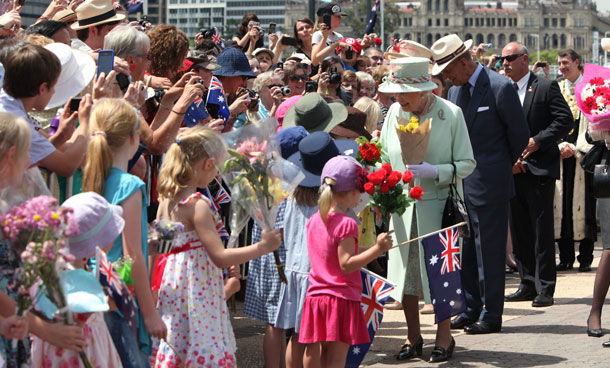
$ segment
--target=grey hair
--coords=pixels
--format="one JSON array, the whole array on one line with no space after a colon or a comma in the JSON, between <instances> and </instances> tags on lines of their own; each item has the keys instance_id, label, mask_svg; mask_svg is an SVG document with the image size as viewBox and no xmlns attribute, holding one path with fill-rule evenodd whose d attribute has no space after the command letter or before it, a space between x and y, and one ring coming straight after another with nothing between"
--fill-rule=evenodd
<instances>
[{"instance_id":1,"label":"grey hair","mask_svg":"<svg viewBox=\"0 0 610 368\"><path fill-rule=\"evenodd\" d=\"M360 84L361 83L365 81L369 83L372 88L373 95L376 91L376 85L374 79L370 74L366 72L358 71L357 73L356 71L356 76Z\"/></svg>"},{"instance_id":2,"label":"grey hair","mask_svg":"<svg viewBox=\"0 0 610 368\"><path fill-rule=\"evenodd\" d=\"M150 48L150 40L146 33L138 30L134 27L129 25L119 25L106 35L104 41L104 49L110 49L114 50L116 56L125 59L128 55L139 56L142 50Z\"/></svg>"},{"instance_id":3,"label":"grey hair","mask_svg":"<svg viewBox=\"0 0 610 368\"><path fill-rule=\"evenodd\" d=\"M258 75L255 80L254 80L252 89L257 92L260 92L267 82L269 82L273 77L273 73L272 71L268 71Z\"/></svg>"}]
</instances>

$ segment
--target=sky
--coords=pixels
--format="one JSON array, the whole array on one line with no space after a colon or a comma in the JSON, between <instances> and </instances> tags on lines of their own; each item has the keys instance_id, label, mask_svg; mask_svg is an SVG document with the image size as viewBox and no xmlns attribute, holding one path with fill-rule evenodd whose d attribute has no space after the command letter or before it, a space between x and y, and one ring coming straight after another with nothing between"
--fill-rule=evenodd
<instances>
[{"instance_id":1,"label":"sky","mask_svg":"<svg viewBox=\"0 0 610 368\"><path fill-rule=\"evenodd\" d=\"M610 12L610 1L606 0L597 0L594 2L596 2L598 10L604 12Z\"/></svg>"}]
</instances>

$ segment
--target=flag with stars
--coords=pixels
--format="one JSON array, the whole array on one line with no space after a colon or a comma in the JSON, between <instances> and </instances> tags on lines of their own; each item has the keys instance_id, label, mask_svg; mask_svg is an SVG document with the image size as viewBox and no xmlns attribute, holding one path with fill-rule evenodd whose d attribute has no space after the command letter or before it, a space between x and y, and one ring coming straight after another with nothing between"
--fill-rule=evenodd
<instances>
[{"instance_id":1,"label":"flag with stars","mask_svg":"<svg viewBox=\"0 0 610 368\"><path fill-rule=\"evenodd\" d=\"M218 105L218 116L215 118L222 118L225 123L225 127L230 115L230 114L222 84L217 77L213 76L211 80L208 92L207 98L206 105L212 104L214 105Z\"/></svg>"},{"instance_id":2,"label":"flag with stars","mask_svg":"<svg viewBox=\"0 0 610 368\"><path fill-rule=\"evenodd\" d=\"M435 323L438 323L446 319L463 312L466 308L466 302L463 291L461 281L461 273L459 232L458 227L452 227L440 233L429 235L421 240L424 250L430 291L434 308L435 318Z\"/></svg>"},{"instance_id":3,"label":"flag with stars","mask_svg":"<svg viewBox=\"0 0 610 368\"><path fill-rule=\"evenodd\" d=\"M377 9L379 8L380 4L380 0L376 0L374 6L372 7L368 22L365 30L365 34L369 34L374 33L374 30L376 22L377 14Z\"/></svg>"},{"instance_id":4,"label":"flag with stars","mask_svg":"<svg viewBox=\"0 0 610 368\"><path fill-rule=\"evenodd\" d=\"M185 126L189 127L193 127L200 121L207 118L209 115L206 108L205 103L203 103L203 99L199 96L198 96L187 110L184 118L184 122Z\"/></svg>"},{"instance_id":5,"label":"flag with stars","mask_svg":"<svg viewBox=\"0 0 610 368\"><path fill-rule=\"evenodd\" d=\"M362 288L363 286L361 304L367 325L370 339L369 343L354 345L350 346L346 362L346 368L357 367L360 365L371 345L375 334L381 323L383 316L383 307L386 301L394 287L390 282L375 274L363 268L361 272Z\"/></svg>"},{"instance_id":6,"label":"flag with stars","mask_svg":"<svg viewBox=\"0 0 610 368\"><path fill-rule=\"evenodd\" d=\"M127 322L129 327L137 338L137 320L136 316L137 306L127 286L121 277L108 260L105 252L98 247L96 249L96 275L105 292L113 301Z\"/></svg>"}]
</instances>

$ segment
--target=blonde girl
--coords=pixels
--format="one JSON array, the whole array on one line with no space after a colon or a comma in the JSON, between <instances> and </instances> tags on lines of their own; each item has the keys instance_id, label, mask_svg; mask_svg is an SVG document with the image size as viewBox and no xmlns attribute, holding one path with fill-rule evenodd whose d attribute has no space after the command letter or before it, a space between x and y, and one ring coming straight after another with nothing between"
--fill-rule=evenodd
<instances>
[{"instance_id":1,"label":"blonde girl","mask_svg":"<svg viewBox=\"0 0 610 368\"><path fill-rule=\"evenodd\" d=\"M139 113L125 101L118 99L102 99L97 101L91 112L90 123L91 140L89 144L83 178L83 191L92 191L104 196L109 203L122 206L125 226L122 236L118 237L108 253L108 259L112 262L123 256L133 259L132 274L136 298L138 305L138 337L134 338L125 319L117 312L106 313L104 318L124 367L149 367L148 357L152 352L150 335L160 338L166 337L167 330L154 306L148 274L148 264L147 221L145 185L139 178L127 173L128 160L136 153L139 143Z\"/></svg>"},{"instance_id":2,"label":"blonde girl","mask_svg":"<svg viewBox=\"0 0 610 368\"><path fill-rule=\"evenodd\" d=\"M25 171L29 165L30 130L28 124L22 119L10 113L0 112L0 193L5 187L20 185ZM15 316L15 299L17 295L17 290L8 286L18 264L12 260L17 259L16 255L10 256L11 248L8 243L2 239L0 234L0 285L5 285L0 290L0 348L0 367L4 361L16 366L26 362L11 360L10 351L12 347L11 338L24 339L28 331L27 319L21 319ZM2 202L1 214L9 210Z\"/></svg>"},{"instance_id":3,"label":"blonde girl","mask_svg":"<svg viewBox=\"0 0 610 368\"><path fill-rule=\"evenodd\" d=\"M307 234L308 250L311 266L309 277L310 285L307 292L302 314L299 342L307 345L303 362L305 368L317 367L344 368L349 346L369 342L368 332L360 304L361 294L361 282L359 269L369 263L391 247L392 241L388 232L378 235L376 244L358 255L358 228L355 220L347 216L348 211L359 204L362 191L363 168L352 157L338 156L329 160L324 166L321 177L322 182L321 193L318 203L318 212L311 217L307 224Z\"/></svg>"},{"instance_id":4,"label":"blonde girl","mask_svg":"<svg viewBox=\"0 0 610 368\"><path fill-rule=\"evenodd\" d=\"M170 147L160 171L158 189L160 204L157 217L181 222L185 227L179 244L175 244L163 271L157 307L169 329L166 341L161 341L155 356L155 367L165 367L173 365L227 367L235 366L235 342L225 301L225 293L221 269L259 257L280 247L280 230L263 231L261 241L250 246L231 249L225 249L217 231L222 224L207 198L198 192L196 188L205 188L218 174L218 170L227 154L224 144L216 133L208 129L197 127L182 132Z\"/></svg>"},{"instance_id":5,"label":"blonde girl","mask_svg":"<svg viewBox=\"0 0 610 368\"><path fill-rule=\"evenodd\" d=\"M366 121L365 128L370 134L374 136L378 136L380 132L378 128L379 122L383 123L384 118L380 107L378 103L372 99L368 97L360 97L353 106L362 112L366 113L367 117ZM379 132L375 133L376 129Z\"/></svg>"}]
</instances>

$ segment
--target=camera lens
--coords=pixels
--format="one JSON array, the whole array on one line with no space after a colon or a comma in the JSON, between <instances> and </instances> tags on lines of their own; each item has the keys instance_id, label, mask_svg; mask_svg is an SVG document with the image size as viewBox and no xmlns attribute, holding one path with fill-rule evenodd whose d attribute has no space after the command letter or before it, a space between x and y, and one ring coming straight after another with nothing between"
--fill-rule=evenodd
<instances>
[{"instance_id":1,"label":"camera lens","mask_svg":"<svg viewBox=\"0 0 610 368\"><path fill-rule=\"evenodd\" d=\"M286 86L284 86L280 87L280 88L284 96L286 96L290 95L291 92L290 87Z\"/></svg>"}]
</instances>

